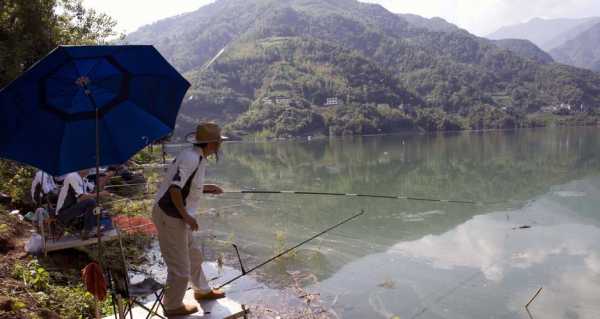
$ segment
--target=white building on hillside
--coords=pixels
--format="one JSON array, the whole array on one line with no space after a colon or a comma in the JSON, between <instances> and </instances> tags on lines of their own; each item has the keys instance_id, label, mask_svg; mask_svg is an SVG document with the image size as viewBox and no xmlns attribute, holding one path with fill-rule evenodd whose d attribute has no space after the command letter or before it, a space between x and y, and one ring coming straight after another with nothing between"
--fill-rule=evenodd
<instances>
[{"instance_id":1,"label":"white building on hillside","mask_svg":"<svg viewBox=\"0 0 600 319\"><path fill-rule=\"evenodd\" d=\"M339 103L339 101L337 97L328 97L326 100L326 104L325 102L324 106L331 106L338 105Z\"/></svg>"}]
</instances>

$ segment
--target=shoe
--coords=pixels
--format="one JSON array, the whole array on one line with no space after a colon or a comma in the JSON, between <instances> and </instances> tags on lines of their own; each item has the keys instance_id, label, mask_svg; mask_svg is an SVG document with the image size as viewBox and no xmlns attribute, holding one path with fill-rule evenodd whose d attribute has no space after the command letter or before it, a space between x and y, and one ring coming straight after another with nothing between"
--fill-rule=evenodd
<instances>
[{"instance_id":1,"label":"shoe","mask_svg":"<svg viewBox=\"0 0 600 319\"><path fill-rule=\"evenodd\" d=\"M198 308L196 305L192 305L184 304L184 305L178 308L170 310L165 309L164 314L167 317L181 316L185 316L193 314L197 312L198 312Z\"/></svg>"},{"instance_id":2,"label":"shoe","mask_svg":"<svg viewBox=\"0 0 600 319\"><path fill-rule=\"evenodd\" d=\"M201 301L212 300L220 299L225 297L225 293L223 291L216 289L212 289L211 291L206 293L198 291L194 291L194 296L197 301Z\"/></svg>"}]
</instances>

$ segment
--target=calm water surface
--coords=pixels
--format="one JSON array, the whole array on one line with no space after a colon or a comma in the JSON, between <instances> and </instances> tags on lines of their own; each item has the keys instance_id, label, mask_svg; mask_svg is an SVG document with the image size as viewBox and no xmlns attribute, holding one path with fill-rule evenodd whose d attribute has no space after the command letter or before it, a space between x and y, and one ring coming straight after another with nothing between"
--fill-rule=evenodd
<instances>
[{"instance_id":1,"label":"calm water surface","mask_svg":"<svg viewBox=\"0 0 600 319\"><path fill-rule=\"evenodd\" d=\"M290 287L294 273L311 273L310 280L300 281L305 290L319 294L323 303L342 318L530 318L522 307L541 286L543 291L530 308L532 318L600 318L600 130L593 128L572 128L497 132L339 138L305 142L243 143L226 144L219 163L211 165L208 178L231 189L269 189L381 194L478 201L495 204L471 205L359 198L282 195L229 195L206 199L200 220L206 231L221 241L232 241L239 244L247 269L284 247L292 245L363 209L366 215L305 246L295 254L265 268L255 275L228 288L232 296L247 302L276 298L277 292Z\"/></svg>"}]
</instances>

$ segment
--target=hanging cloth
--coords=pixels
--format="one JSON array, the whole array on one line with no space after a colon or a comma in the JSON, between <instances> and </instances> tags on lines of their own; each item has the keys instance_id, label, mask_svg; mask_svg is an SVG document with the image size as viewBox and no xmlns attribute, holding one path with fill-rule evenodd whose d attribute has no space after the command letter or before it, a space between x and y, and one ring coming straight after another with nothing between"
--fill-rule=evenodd
<instances>
[{"instance_id":1,"label":"hanging cloth","mask_svg":"<svg viewBox=\"0 0 600 319\"><path fill-rule=\"evenodd\" d=\"M101 268L99 264L95 262L92 262L85 267L82 271L82 279L87 290L100 301L105 300L107 295L107 283Z\"/></svg>"}]
</instances>

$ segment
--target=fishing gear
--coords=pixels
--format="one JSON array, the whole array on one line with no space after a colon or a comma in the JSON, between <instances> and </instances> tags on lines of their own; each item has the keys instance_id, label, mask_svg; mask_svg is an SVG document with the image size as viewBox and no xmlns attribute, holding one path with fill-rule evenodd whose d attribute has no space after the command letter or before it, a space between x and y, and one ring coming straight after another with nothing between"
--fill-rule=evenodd
<instances>
[{"instance_id":1,"label":"fishing gear","mask_svg":"<svg viewBox=\"0 0 600 319\"><path fill-rule=\"evenodd\" d=\"M307 195L336 196L357 197L372 198L387 199L402 200L417 201L436 202L460 204L473 205L495 204L497 203L487 203L472 201L458 200L440 199L416 197L395 195L360 194L344 193L318 192L296 191L281 191L259 190L242 190L240 191L228 191L223 193L228 194L284 194Z\"/></svg>"},{"instance_id":2,"label":"fishing gear","mask_svg":"<svg viewBox=\"0 0 600 319\"><path fill-rule=\"evenodd\" d=\"M246 271L242 263L237 246L233 245L235 249L241 266L242 274L239 275L231 279L218 287L217 289L220 289L227 285L231 284L233 282L262 267L294 250L303 245L321 236L326 233L351 221L366 213L362 209L361 212L346 219L307 239L296 245L276 255L256 266Z\"/></svg>"}]
</instances>

